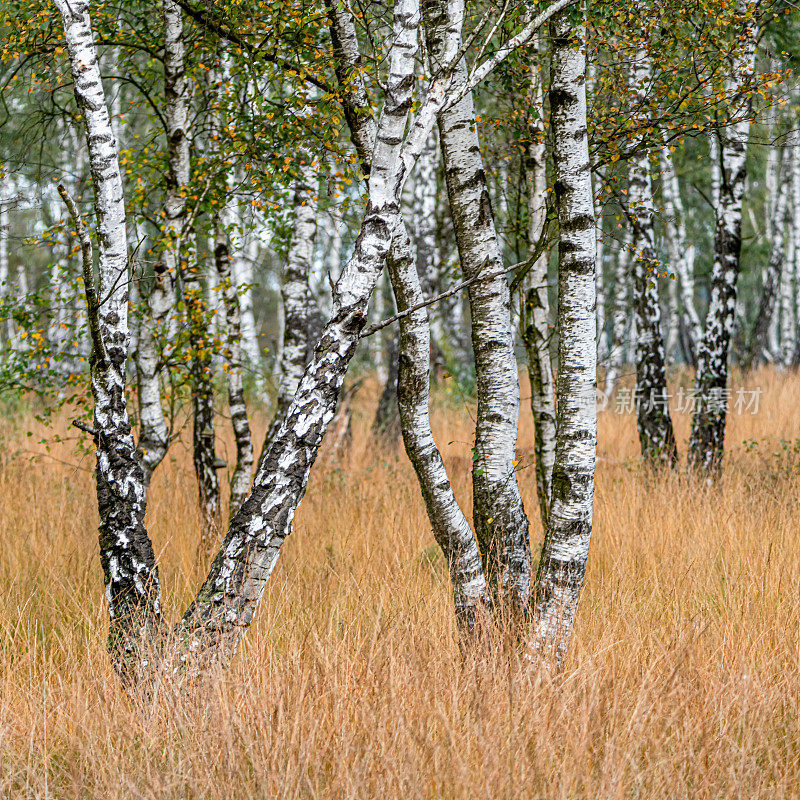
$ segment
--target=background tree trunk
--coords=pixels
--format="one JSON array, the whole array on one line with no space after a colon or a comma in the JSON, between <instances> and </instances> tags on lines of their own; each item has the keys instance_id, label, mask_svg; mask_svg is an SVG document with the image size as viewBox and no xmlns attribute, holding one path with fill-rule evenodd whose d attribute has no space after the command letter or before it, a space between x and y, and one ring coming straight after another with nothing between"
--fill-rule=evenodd
<instances>
[{"instance_id":1,"label":"background tree trunk","mask_svg":"<svg viewBox=\"0 0 800 800\"><path fill-rule=\"evenodd\" d=\"M546 531L549 514L553 465L555 456L556 428L555 392L550 352L551 335L548 278L548 254L545 250L536 258L521 288L520 301L520 334L526 351L531 392L530 402L534 425L534 452L539 508L543 527ZM544 121L544 98L540 63L530 66L531 116L528 129L530 138L525 165L525 172L528 200L528 247L531 254L535 252L545 231L547 210L546 206L547 188L545 132ZM543 53L540 38L538 52Z\"/></svg>"},{"instance_id":2,"label":"background tree trunk","mask_svg":"<svg viewBox=\"0 0 800 800\"><path fill-rule=\"evenodd\" d=\"M693 417L689 446L689 465L693 468L714 473L720 468L723 455L726 414L725 392L727 385L728 369L727 364L729 343L733 327L741 248L742 202L746 173L746 153L750 126L746 91L740 88L731 105L732 113L740 115L740 120L719 131L720 145L721 182L716 226L714 261L711 283L711 294L703 338L698 351L698 364L695 384L698 400ZM756 30L752 14L756 0L749 0L741 3L743 32L740 38L742 43L731 60L730 86L743 88L755 70Z\"/></svg>"}]
</instances>

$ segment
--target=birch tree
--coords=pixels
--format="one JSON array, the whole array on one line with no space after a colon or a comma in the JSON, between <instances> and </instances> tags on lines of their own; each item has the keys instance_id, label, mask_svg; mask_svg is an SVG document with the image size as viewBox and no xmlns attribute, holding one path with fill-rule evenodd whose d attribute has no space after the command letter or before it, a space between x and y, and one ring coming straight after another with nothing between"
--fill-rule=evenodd
<instances>
[{"instance_id":1,"label":"birch tree","mask_svg":"<svg viewBox=\"0 0 800 800\"><path fill-rule=\"evenodd\" d=\"M629 164L628 208L633 228L632 282L634 297L634 314L637 333L636 354L637 425L642 456L649 466L674 466L677 461L677 448L667 401L666 360L661 328L661 311L658 293L658 261L655 253L653 224L654 212L649 149L641 141ZM631 91L636 107L646 107L646 97L652 77L651 61L646 50L642 48L636 52L631 72Z\"/></svg>"},{"instance_id":2,"label":"birch tree","mask_svg":"<svg viewBox=\"0 0 800 800\"><path fill-rule=\"evenodd\" d=\"M144 526L146 499L145 478L136 454L125 398L128 326L127 244L123 188L114 138L103 91L87 0L54 0L63 24L74 84L75 99L82 114L88 146L98 230L99 283L95 284L91 241L77 211L73 211L80 235L86 296L92 335L91 379L94 402L94 436L97 452L96 480L100 528L100 553L110 614L109 645L115 666L126 680L134 681L144 664L134 655L143 641L158 633L162 625L160 587L152 545Z\"/></svg>"},{"instance_id":3,"label":"birch tree","mask_svg":"<svg viewBox=\"0 0 800 800\"><path fill-rule=\"evenodd\" d=\"M696 247L688 241L685 222L685 211L681 197L679 181L674 166L671 152L668 147L663 147L660 156L665 221L667 229L667 241L671 267L674 271L680 293L681 307L678 321L680 338L689 363L694 363L698 344L702 335L702 326L695 306L694 265Z\"/></svg>"},{"instance_id":4,"label":"birch tree","mask_svg":"<svg viewBox=\"0 0 800 800\"><path fill-rule=\"evenodd\" d=\"M779 181L772 216L773 218L768 228L770 245L770 257L762 278L762 287L757 311L750 334L745 364L746 368L752 368L769 353L769 332L775 317L775 313L778 297L778 292L785 259L786 232L789 214L788 196L789 192L788 180L784 178Z\"/></svg>"},{"instance_id":5,"label":"birch tree","mask_svg":"<svg viewBox=\"0 0 800 800\"><path fill-rule=\"evenodd\" d=\"M211 130L212 148L217 158L221 160L219 182L224 196L220 203L222 210L213 215L213 255L223 301L225 322L224 328L228 362L225 367L229 409L236 446L236 464L231 474L230 485L229 516L233 516L238 510L247 494L251 483L254 457L252 440L244 394L243 371L246 360L239 289L231 264L229 231L235 229L236 223L232 209L239 204L233 194L233 175L222 152L222 137L225 119L226 87L230 79L227 54L221 44L218 52L219 66L209 74L210 85L215 88L215 104L211 116Z\"/></svg>"},{"instance_id":6,"label":"birch tree","mask_svg":"<svg viewBox=\"0 0 800 800\"><path fill-rule=\"evenodd\" d=\"M266 454L297 389L304 372L312 344L309 340L312 297L310 283L316 227L318 180L317 166L313 154L304 151L300 157L303 161L293 188L294 222L285 266L282 274L281 295L283 310L283 340L276 368L278 383L277 401L273 420L267 433L262 454Z\"/></svg>"},{"instance_id":7,"label":"birch tree","mask_svg":"<svg viewBox=\"0 0 800 800\"><path fill-rule=\"evenodd\" d=\"M583 12L562 11L551 20L552 56L550 98L555 197L559 228L559 366L556 449L553 473L551 507L534 590L533 620L530 635L530 655L553 669L563 665L585 573L592 527L597 416L596 411L595 221L589 157L586 110L586 33Z\"/></svg>"},{"instance_id":8,"label":"birch tree","mask_svg":"<svg viewBox=\"0 0 800 800\"><path fill-rule=\"evenodd\" d=\"M137 449L142 463L146 491L154 471L166 455L171 435L163 412L160 380L162 364L162 345L166 327L171 321L175 304L175 284L180 270L181 248L185 246L186 226L186 189L189 179L190 162L188 132L188 89L184 67L183 23L179 5L173 0L162 0L161 8L164 27L164 120L166 125L167 157L166 190L163 209L164 222L163 251L154 268L153 282L147 302L147 308L139 324L136 357L140 429Z\"/></svg>"},{"instance_id":9,"label":"birch tree","mask_svg":"<svg viewBox=\"0 0 800 800\"><path fill-rule=\"evenodd\" d=\"M326 427L334 415L338 394L364 324L367 303L383 267L399 215L399 195L406 166L401 154L412 95L419 12L415 0L397 1L385 103L378 127L369 182L369 198L356 248L336 286L333 317L328 322L278 432L260 466L251 493L233 519L208 577L178 628L186 657L197 665L209 659L227 661L249 625L291 525ZM111 646L115 667L131 683L154 668L148 643L163 629L158 578L151 542L144 527L145 496L142 470L135 455L125 399L128 282L120 279L127 267L124 203L115 144L99 74L87 0L79 0L69 5L59 0L57 6L62 17L79 106L84 111L100 235L100 294L95 293L93 281L85 283L93 328L92 384L95 401L94 434L98 452L98 502L101 514L101 554L112 621ZM84 249L90 249L90 241L84 230ZM85 271L91 262L85 255Z\"/></svg>"},{"instance_id":10,"label":"birch tree","mask_svg":"<svg viewBox=\"0 0 800 800\"><path fill-rule=\"evenodd\" d=\"M724 400L728 374L727 360L731 334L733 329L741 249L742 203L746 173L746 156L750 124L748 84L755 72L756 33L756 0L739 3L737 46L731 57L729 87L732 97L730 108L735 121L718 130L720 175L719 204L717 208L711 293L703 338L698 349L698 362L695 382L698 401L693 416L688 458L690 467L713 473L720 468L723 454L725 425L727 408Z\"/></svg>"},{"instance_id":11,"label":"birch tree","mask_svg":"<svg viewBox=\"0 0 800 800\"><path fill-rule=\"evenodd\" d=\"M546 531L549 514L553 465L555 456L556 430L555 391L550 353L551 334L548 277L548 252L539 252L521 288L520 303L520 333L526 352L531 390L531 408L534 424L534 452L539 508L543 527ZM546 149L544 119L544 97L541 64L532 64L530 70L531 116L529 124L529 138L525 166L528 209L528 245L532 256L536 254L545 233L547 212L546 201L547 194ZM544 49L539 38L537 49L541 57Z\"/></svg>"},{"instance_id":12,"label":"birch tree","mask_svg":"<svg viewBox=\"0 0 800 800\"><path fill-rule=\"evenodd\" d=\"M473 514L475 529L489 582L504 594L512 609L526 607L530 593L530 551L528 523L514 472L519 408L519 390L517 366L513 345L510 290L504 276L474 284L469 289L478 406L473 467ZM449 199L464 278L472 278L482 270L497 272L503 262L495 226L478 138L472 94L468 92L456 103L439 113L438 124ZM433 69L447 64L461 47L464 15L463 1L423 0L426 42ZM453 71L456 82L467 86L468 73L465 60L461 59Z\"/></svg>"}]
</instances>

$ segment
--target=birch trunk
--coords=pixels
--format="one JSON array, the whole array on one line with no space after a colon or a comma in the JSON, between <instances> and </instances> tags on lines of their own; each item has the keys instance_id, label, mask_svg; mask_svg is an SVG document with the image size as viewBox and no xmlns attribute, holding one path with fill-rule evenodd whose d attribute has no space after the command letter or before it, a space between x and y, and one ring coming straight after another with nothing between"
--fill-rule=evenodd
<instances>
[{"instance_id":1,"label":"birch trunk","mask_svg":"<svg viewBox=\"0 0 800 800\"><path fill-rule=\"evenodd\" d=\"M778 364L781 370L785 370L792 362L794 351L794 334L796 326L795 309L794 274L796 270L797 254L795 239L790 227L787 249L786 260L780 276L780 325L779 329L780 357Z\"/></svg>"},{"instance_id":2,"label":"birch trunk","mask_svg":"<svg viewBox=\"0 0 800 800\"><path fill-rule=\"evenodd\" d=\"M229 517L232 518L239 509L249 490L254 462L253 447L244 394L243 381L244 352L240 304L237 284L232 273L228 230L235 226L231 207L238 203L232 193L232 174L221 157L222 151L220 140L222 134L224 117L225 89L230 79L226 51L219 49L219 71L213 70L208 77L216 95L216 107L212 113L212 141L217 158L221 160L222 184L225 189L222 213L215 215L213 252L224 309L224 331L228 362L225 367L230 417L236 444L236 464L230 479Z\"/></svg>"},{"instance_id":3,"label":"birch trunk","mask_svg":"<svg viewBox=\"0 0 800 800\"><path fill-rule=\"evenodd\" d=\"M12 202L12 193L8 176L5 176L2 187L0 187L0 302L5 302L10 294L9 250L10 224L9 208ZM14 338L14 327L12 317L7 313L2 332L5 338L5 344L10 347Z\"/></svg>"},{"instance_id":4,"label":"birch trunk","mask_svg":"<svg viewBox=\"0 0 800 800\"><path fill-rule=\"evenodd\" d=\"M55 0L64 28L77 103L83 117L94 191L99 243L99 285L95 288L92 272L91 243L85 230L82 239L86 295L92 321L93 348L90 361L97 457L97 493L100 522L99 534L100 554L110 615L109 646L115 667L127 680L134 680L138 672L147 666L148 653L140 654L141 642L161 626L160 584L152 546L144 526L146 495L144 479L137 457L125 400L126 367L128 336L128 268L124 198L115 141L105 101L87 0Z\"/></svg>"},{"instance_id":5,"label":"birch trunk","mask_svg":"<svg viewBox=\"0 0 800 800\"><path fill-rule=\"evenodd\" d=\"M550 351L551 328L548 289L548 252L542 252L535 261L521 288L520 297L520 333L526 352L531 392L530 402L534 425L534 453L539 507L543 530L547 529L551 495L552 473L555 456L556 430L556 414L554 385ZM544 98L540 64L533 64L530 69L531 117L528 127L530 140L525 167L528 202L528 242L529 250L533 255L545 231L547 186L544 111ZM539 38L537 51L543 55L543 48Z\"/></svg>"},{"instance_id":6,"label":"birch trunk","mask_svg":"<svg viewBox=\"0 0 800 800\"><path fill-rule=\"evenodd\" d=\"M790 229L793 257L792 270L795 283L795 293L793 307L795 314L795 326L791 335L791 365L795 367L800 363L800 160L800 135L795 133L789 160L791 175L792 203L792 220Z\"/></svg>"},{"instance_id":7,"label":"birch trunk","mask_svg":"<svg viewBox=\"0 0 800 800\"><path fill-rule=\"evenodd\" d=\"M455 604L456 617L462 634L470 634L479 618L480 612L488 606L489 597L478 548L470 526L455 497L439 450L433 438L429 415L430 369L430 330L427 313L423 307L400 319L400 350L397 393L401 428L406 452L415 469L436 541L440 546L448 565ZM424 299L418 272L403 224L396 230L392 255L387 263L399 311L415 306Z\"/></svg>"},{"instance_id":8,"label":"birch trunk","mask_svg":"<svg viewBox=\"0 0 800 800\"><path fill-rule=\"evenodd\" d=\"M784 180L777 190L777 197L772 208L772 218L768 229L772 244L770 258L764 274L762 290L757 313L751 331L747 357L746 368L751 369L762 359L770 355L769 334L774 321L779 288L785 257L785 242L789 211L788 204L788 189Z\"/></svg>"},{"instance_id":9,"label":"birch trunk","mask_svg":"<svg viewBox=\"0 0 800 800\"><path fill-rule=\"evenodd\" d=\"M228 363L226 367L229 410L236 444L237 460L230 481L229 515L231 519L239 509L249 491L254 461L252 440L243 388L243 365L245 358L242 343L241 317L237 287L231 271L228 239L223 226L218 226L214 254L217 271L220 280L225 312Z\"/></svg>"},{"instance_id":10,"label":"birch trunk","mask_svg":"<svg viewBox=\"0 0 800 800\"><path fill-rule=\"evenodd\" d=\"M558 306L559 344L558 419L551 508L536 581L530 647L533 658L537 656L549 667L560 669L568 646L586 567L592 524L596 438L596 400L595 227L587 132L585 83L586 71L586 34L584 18L575 26L570 20L578 15L572 10L561 12L551 20L552 62L550 98L555 197L559 226L559 302Z\"/></svg>"},{"instance_id":11,"label":"birch trunk","mask_svg":"<svg viewBox=\"0 0 800 800\"><path fill-rule=\"evenodd\" d=\"M353 254L337 284L333 301L333 312L278 431L260 465L251 493L234 519L203 587L181 623L191 638L190 649L199 656L228 660L235 650L237 642L251 622L303 494L326 427L332 419L347 367L355 352L366 317L369 298L383 269L399 215L399 196L405 166L400 157L412 96L419 16L417 0L398 0L395 6L394 24L386 98L378 129L370 172L368 204Z\"/></svg>"},{"instance_id":12,"label":"birch trunk","mask_svg":"<svg viewBox=\"0 0 800 800\"><path fill-rule=\"evenodd\" d=\"M626 232L625 237L616 254L615 279L614 289L611 340L608 359L608 368L605 376L604 397L607 404L612 398L625 361L626 343L626 337L629 325L629 285L628 269L630 261L630 233Z\"/></svg>"},{"instance_id":13,"label":"birch trunk","mask_svg":"<svg viewBox=\"0 0 800 800\"><path fill-rule=\"evenodd\" d=\"M258 244L254 234L244 235L244 222L240 203L234 198L229 205L229 210L232 216L231 226L242 238L238 240L239 246L234 248L232 260L232 275L239 299L241 318L243 351L249 368L254 380L257 395L263 402L267 396L265 383L263 357L258 340L253 303L253 286L255 282L255 266L258 255Z\"/></svg>"},{"instance_id":14,"label":"birch trunk","mask_svg":"<svg viewBox=\"0 0 800 800\"><path fill-rule=\"evenodd\" d=\"M478 401L473 469L473 518L488 582L501 590L512 611L527 608L531 589L528 525L514 470L519 408L518 370L513 345L509 286L504 276L471 285L469 291ZM453 222L464 278L471 279L483 271L496 273L503 264L495 227L477 133L472 92L438 115L439 132ZM426 39L432 66L448 63L462 45L463 3L444 0L423 0ZM467 83L467 66L462 58L454 72L456 84Z\"/></svg>"},{"instance_id":15,"label":"birch trunk","mask_svg":"<svg viewBox=\"0 0 800 800\"><path fill-rule=\"evenodd\" d=\"M698 352L696 391L699 400L694 412L689 444L689 464L692 468L714 473L720 469L723 454L726 413L725 395L728 373L727 361L736 305L737 280L740 267L742 206L746 169L746 155L749 132L749 101L741 88L731 102L732 113L742 118L719 131L721 177L719 209L717 214L714 261L711 283L711 293L704 334ZM740 4L740 9L748 15L743 18L740 48L732 59L730 84L734 87L742 87L755 70L756 31L753 13L756 0L748 0L747 5Z\"/></svg>"},{"instance_id":16,"label":"birch trunk","mask_svg":"<svg viewBox=\"0 0 800 800\"><path fill-rule=\"evenodd\" d=\"M646 147L641 146L631 159L629 169L629 211L633 228L633 254L632 277L634 314L637 332L635 357L636 363L637 422L642 458L650 467L675 466L678 457L676 442L667 400L665 352L661 329L661 311L658 293L658 263L654 243L654 210L650 166L650 154ZM631 73L631 89L635 107L645 107L652 77L652 69L648 53L643 49L636 53Z\"/></svg>"},{"instance_id":17,"label":"birch trunk","mask_svg":"<svg viewBox=\"0 0 800 800\"><path fill-rule=\"evenodd\" d=\"M300 157L305 160L294 185L294 227L282 278L281 293L284 323L283 339L277 369L279 382L276 406L273 419L266 436L261 458L265 457L275 436L281 427L283 417L291 404L304 373L312 346L309 336L310 331L312 296L310 285L316 227L318 180L317 168L311 153L302 153Z\"/></svg>"},{"instance_id":18,"label":"birch trunk","mask_svg":"<svg viewBox=\"0 0 800 800\"><path fill-rule=\"evenodd\" d=\"M672 267L675 271L681 300L681 313L679 324L684 334L693 364L698 344L702 336L702 329L694 298L694 267L695 247L688 244L685 223L685 215L680 192L680 187L669 148L663 147L661 153L662 188L668 247Z\"/></svg>"},{"instance_id":19,"label":"birch trunk","mask_svg":"<svg viewBox=\"0 0 800 800\"><path fill-rule=\"evenodd\" d=\"M137 366L140 431L137 450L142 464L147 489L154 471L166 455L170 441L170 431L163 413L160 382L162 366L162 343L174 312L176 280L180 270L181 252L185 240L186 194L190 170L188 130L187 85L184 68L184 47L181 9L174 0L161 0L164 25L164 88L165 96L164 117L166 125L168 167L164 205L164 224L163 253L154 267L154 281L138 331Z\"/></svg>"}]
</instances>

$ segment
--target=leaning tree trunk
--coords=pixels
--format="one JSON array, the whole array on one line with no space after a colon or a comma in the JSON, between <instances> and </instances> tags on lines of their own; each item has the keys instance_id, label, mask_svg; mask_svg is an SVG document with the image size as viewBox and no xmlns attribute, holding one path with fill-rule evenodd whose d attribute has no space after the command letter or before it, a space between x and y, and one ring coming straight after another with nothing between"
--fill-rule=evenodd
<instances>
[{"instance_id":1,"label":"leaning tree trunk","mask_svg":"<svg viewBox=\"0 0 800 800\"><path fill-rule=\"evenodd\" d=\"M704 334L698 352L698 363L695 383L698 400L693 417L688 459L690 467L712 473L719 471L723 457L726 414L725 392L728 374L728 352L736 305L737 280L740 268L742 204L746 171L746 155L750 124L750 104L745 86L755 69L756 31L753 15L755 0L748 0L747 6L739 4L746 13L743 17L742 43L733 58L730 83L740 86L730 105L737 120L719 130L721 178L719 192L719 205L716 224L714 262L711 280L711 293Z\"/></svg>"},{"instance_id":2,"label":"leaning tree trunk","mask_svg":"<svg viewBox=\"0 0 800 800\"><path fill-rule=\"evenodd\" d=\"M159 578L152 545L144 526L146 495L143 473L136 455L125 395L128 334L128 267L124 197L116 146L105 101L87 0L55 0L63 25L72 72L74 92L86 132L94 188L99 248L99 284L95 287L90 238L79 223L86 297L92 334L91 379L95 407L93 432L97 450L97 493L100 522L99 532L100 554L110 615L109 646L115 668L129 681L147 666L148 654L140 655L140 645L162 626Z\"/></svg>"},{"instance_id":3,"label":"leaning tree trunk","mask_svg":"<svg viewBox=\"0 0 800 800\"><path fill-rule=\"evenodd\" d=\"M224 660L231 657L242 634L249 626L278 557L283 542L290 533L294 513L305 492L310 472L328 423L332 420L347 367L355 352L366 317L369 299L387 259L392 235L399 220L399 198L405 166L400 157L414 85L413 78L419 20L417 0L398 0L395 6L394 27L385 99L371 164L368 202L354 251L335 288L332 315L323 332L287 412L258 469L252 491L233 520L207 579L182 622L197 655Z\"/></svg>"},{"instance_id":4,"label":"leaning tree trunk","mask_svg":"<svg viewBox=\"0 0 800 800\"><path fill-rule=\"evenodd\" d=\"M552 60L550 98L555 197L559 228L559 290L558 313L559 339L558 421L551 508L536 581L530 648L548 667L561 668L570 637L587 563L592 524L596 443L596 404L595 227L587 132L585 80L586 74L586 23L571 24L575 11L563 11L551 20Z\"/></svg>"},{"instance_id":5,"label":"leaning tree trunk","mask_svg":"<svg viewBox=\"0 0 800 800\"><path fill-rule=\"evenodd\" d=\"M499 587L512 609L526 609L530 593L530 549L527 520L514 471L519 409L518 371L513 343L510 290L505 276L473 284L469 288L477 398L476 436L473 463L473 518L486 576L496 591ZM477 131L472 92L439 114L438 121L449 198L462 269L467 280L482 272L498 272L503 263L495 227ZM447 64L461 46L463 14L458 13L461 3L452 5L444 0L423 0L423 12L431 66ZM467 83L467 64L462 58L454 72L457 83Z\"/></svg>"},{"instance_id":6,"label":"leaning tree trunk","mask_svg":"<svg viewBox=\"0 0 800 800\"><path fill-rule=\"evenodd\" d=\"M470 634L478 620L481 610L487 607L489 598L478 547L468 522L456 500L440 452L432 435L429 414L430 366L430 329L426 310L421 308L400 319L400 351L397 392L401 429L406 452L418 478L435 539L440 546L448 565L455 602L456 617L462 634ZM401 222L396 231L388 267L399 312L418 305L424 298L405 226Z\"/></svg>"},{"instance_id":7,"label":"leaning tree trunk","mask_svg":"<svg viewBox=\"0 0 800 800\"><path fill-rule=\"evenodd\" d=\"M636 329L636 371L637 423L642 457L647 465L652 467L675 466L678 454L668 403L665 356L661 327L661 312L658 293L658 262L654 245L654 210L650 166L650 154L645 146L641 145L632 157L629 166L628 208L633 228L633 300ZM646 95L652 80L650 59L644 49L637 51L631 73L631 89L635 107L646 107Z\"/></svg>"},{"instance_id":8,"label":"leaning tree trunk","mask_svg":"<svg viewBox=\"0 0 800 800\"><path fill-rule=\"evenodd\" d=\"M552 473L555 456L556 428L556 414L554 384L550 352L551 332L548 290L548 251L542 251L536 258L521 288L520 297L520 333L526 352L531 395L530 402L534 425L534 453L539 507L543 530L547 529L550 505ZM543 91L540 65L533 64L530 68L532 113L528 128L530 138L525 165L525 172L528 200L528 244L530 253L534 255L541 246L541 240L545 233L547 210L547 186Z\"/></svg>"},{"instance_id":9,"label":"leaning tree trunk","mask_svg":"<svg viewBox=\"0 0 800 800\"><path fill-rule=\"evenodd\" d=\"M280 429L256 477L251 494L235 516L206 581L181 622L177 643L183 650L181 660L169 658L170 666L198 668L212 660L228 661L252 619L303 494L326 427L332 418L347 367L356 349L371 294L384 265L399 216L399 199L404 173L412 162L401 157L412 93L419 20L417 0L397 0L385 102L375 146L367 206L355 250L336 287L333 312ZM126 409L125 378L127 334L127 297L124 201L114 139L108 119L86 0L72 0L71 6L57 0L66 32L76 96L86 124L100 233L101 308L91 281L86 281L95 350L92 367L98 461L98 502L101 514L101 552L112 618L112 641L120 654L114 662L131 682L144 671L150 676L156 668L151 652L136 648L161 626L160 599L152 546L143 525L145 497L141 471L136 458ZM91 245L84 229L84 274L91 275Z\"/></svg>"}]
</instances>

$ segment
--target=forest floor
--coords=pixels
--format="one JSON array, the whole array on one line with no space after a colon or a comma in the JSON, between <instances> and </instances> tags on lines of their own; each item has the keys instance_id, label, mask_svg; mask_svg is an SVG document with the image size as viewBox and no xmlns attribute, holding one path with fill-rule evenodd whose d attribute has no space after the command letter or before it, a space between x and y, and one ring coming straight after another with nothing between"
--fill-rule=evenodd
<instances>
[{"instance_id":1,"label":"forest floor","mask_svg":"<svg viewBox=\"0 0 800 800\"><path fill-rule=\"evenodd\" d=\"M107 617L98 558L91 456L78 457L69 443L52 445L49 456L29 457L42 450L25 419L2 422L0 475L0 798L26 798L175 798L385 798L648 798L798 798L800 785L800 378L763 371L747 378L740 408L730 410L724 474L715 487L687 481L684 473L650 478L638 467L635 416L615 406L600 414L594 532L588 572L566 671L555 680L544 678L500 643L475 659L459 657L447 574L430 532L415 477L404 455L375 447L368 434L377 388L366 384L356 402L353 446L341 461L327 456L317 466L257 618L230 671L205 692L161 696L145 710L129 701L112 670L105 649ZM190 453L179 443L154 479L147 523L158 552L168 618L178 618L204 577L208 557L197 553L200 534ZM434 415L435 429L459 497L469 506L470 405L440 391ZM536 506L530 411L523 401L519 477L531 524L532 550L538 552L541 530ZM685 411L674 415L684 462L690 416ZM223 448L234 452L228 430Z\"/></svg>"}]
</instances>

